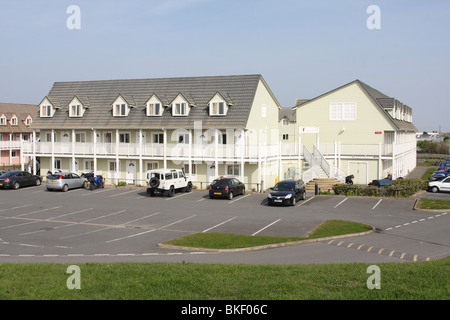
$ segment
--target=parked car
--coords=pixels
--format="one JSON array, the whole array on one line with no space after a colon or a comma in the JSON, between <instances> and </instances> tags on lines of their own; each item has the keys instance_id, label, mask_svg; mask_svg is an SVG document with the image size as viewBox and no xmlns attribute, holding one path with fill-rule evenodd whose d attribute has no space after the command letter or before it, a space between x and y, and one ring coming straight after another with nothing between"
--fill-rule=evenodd
<instances>
[{"instance_id":1,"label":"parked car","mask_svg":"<svg viewBox=\"0 0 450 320\"><path fill-rule=\"evenodd\" d=\"M437 180L441 180L446 177L450 175L450 168L449 168L441 170L437 171L436 171L432 174L431 179L432 181Z\"/></svg>"},{"instance_id":2,"label":"parked car","mask_svg":"<svg viewBox=\"0 0 450 320\"><path fill-rule=\"evenodd\" d=\"M378 180L373 180L371 184L368 185L370 185L378 187L391 186L393 185L392 180L388 179L382 179Z\"/></svg>"},{"instance_id":3,"label":"parked car","mask_svg":"<svg viewBox=\"0 0 450 320\"><path fill-rule=\"evenodd\" d=\"M7 173L7 171L1 170L0 171L0 176L6 173Z\"/></svg>"},{"instance_id":4,"label":"parked car","mask_svg":"<svg viewBox=\"0 0 450 320\"><path fill-rule=\"evenodd\" d=\"M428 191L435 192L433 193L444 191L450 191L450 176L449 176L444 179L441 180L431 181L428 183Z\"/></svg>"},{"instance_id":5,"label":"parked car","mask_svg":"<svg viewBox=\"0 0 450 320\"><path fill-rule=\"evenodd\" d=\"M273 190L267 196L269 205L282 204L295 206L297 200L306 200L306 186L302 179L297 180L289 179L279 182L272 188L269 189Z\"/></svg>"},{"instance_id":6,"label":"parked car","mask_svg":"<svg viewBox=\"0 0 450 320\"><path fill-rule=\"evenodd\" d=\"M450 161L443 161L441 162L440 162L439 166L437 170L437 171L450 168Z\"/></svg>"},{"instance_id":7,"label":"parked car","mask_svg":"<svg viewBox=\"0 0 450 320\"><path fill-rule=\"evenodd\" d=\"M0 188L11 188L16 190L21 187L30 186L39 186L42 181L40 177L36 175L32 175L32 174L26 171L10 171L0 176Z\"/></svg>"},{"instance_id":8,"label":"parked car","mask_svg":"<svg viewBox=\"0 0 450 320\"><path fill-rule=\"evenodd\" d=\"M450 155L448 155L447 157L446 155L445 161L450 161Z\"/></svg>"},{"instance_id":9,"label":"parked car","mask_svg":"<svg viewBox=\"0 0 450 320\"><path fill-rule=\"evenodd\" d=\"M65 192L71 189L84 187L85 189L87 186L87 179L78 175L74 173L56 173L51 175L47 178L46 187L48 191L57 190L61 190Z\"/></svg>"},{"instance_id":10,"label":"parked car","mask_svg":"<svg viewBox=\"0 0 450 320\"><path fill-rule=\"evenodd\" d=\"M189 193L192 189L192 182L187 178L183 169L158 169L156 170L151 170L147 172L147 193L153 197L157 193L161 193L170 197L174 196L176 190L181 190Z\"/></svg>"},{"instance_id":11,"label":"parked car","mask_svg":"<svg viewBox=\"0 0 450 320\"><path fill-rule=\"evenodd\" d=\"M228 198L230 201L234 196L239 195L245 195L245 184L236 178L230 177L222 177L217 179L216 179L210 184L209 189L209 198L213 199L214 198Z\"/></svg>"}]
</instances>

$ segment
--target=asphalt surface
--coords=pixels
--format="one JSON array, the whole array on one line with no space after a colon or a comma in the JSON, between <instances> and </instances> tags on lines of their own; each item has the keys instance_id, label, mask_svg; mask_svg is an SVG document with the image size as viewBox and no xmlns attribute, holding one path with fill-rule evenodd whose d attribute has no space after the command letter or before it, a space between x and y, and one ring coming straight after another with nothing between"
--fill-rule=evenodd
<instances>
[{"instance_id":1,"label":"asphalt surface","mask_svg":"<svg viewBox=\"0 0 450 320\"><path fill-rule=\"evenodd\" d=\"M0 190L0 262L58 262L67 263L136 261L159 262L182 262L268 264L298 264L360 262L376 263L432 260L450 255L449 212L429 212L414 210L416 199L371 198L309 195L305 201L299 201L295 207L268 207L265 194L251 193L235 197L232 201L224 199L208 199L206 191L194 191L190 193L178 193L172 198L146 196L145 188L129 187L108 187L91 191L82 189L71 190L67 192L50 192L43 186L11 190ZM251 235L290 236L305 236L323 221L330 219L347 220L366 223L374 227L377 231L368 235L246 252L211 252L200 249L192 251L160 248L158 244L180 236L197 232L233 233ZM450 194L421 193L421 197L432 196L450 200Z\"/></svg>"}]
</instances>

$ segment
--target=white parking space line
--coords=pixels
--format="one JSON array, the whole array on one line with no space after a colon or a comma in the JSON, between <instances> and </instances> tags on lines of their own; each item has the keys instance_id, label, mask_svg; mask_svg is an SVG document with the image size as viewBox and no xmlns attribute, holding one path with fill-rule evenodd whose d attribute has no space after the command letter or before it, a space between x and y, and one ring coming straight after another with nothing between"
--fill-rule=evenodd
<instances>
[{"instance_id":1,"label":"white parking space line","mask_svg":"<svg viewBox=\"0 0 450 320\"><path fill-rule=\"evenodd\" d=\"M198 200L195 202L200 202L205 200L208 198L202 198Z\"/></svg>"},{"instance_id":2,"label":"white parking space line","mask_svg":"<svg viewBox=\"0 0 450 320\"><path fill-rule=\"evenodd\" d=\"M136 192L136 190L130 190L132 191L123 192L116 194L111 195L108 197L114 197L124 195L129 193Z\"/></svg>"},{"instance_id":3,"label":"white parking space line","mask_svg":"<svg viewBox=\"0 0 450 320\"><path fill-rule=\"evenodd\" d=\"M26 204L28 205L23 205L15 207L10 208L0 209L0 213L1 212L9 210L14 210L20 208L31 206L33 205L31 204Z\"/></svg>"},{"instance_id":4,"label":"white parking space line","mask_svg":"<svg viewBox=\"0 0 450 320\"><path fill-rule=\"evenodd\" d=\"M121 225L127 225L134 222L145 219L146 218L154 216L160 214L160 212L156 212L156 213L151 214L143 217L128 221L124 223L120 224Z\"/></svg>"},{"instance_id":5,"label":"white parking space line","mask_svg":"<svg viewBox=\"0 0 450 320\"><path fill-rule=\"evenodd\" d=\"M307 199L301 202L297 205L298 207L302 205L315 198L315 196L312 197Z\"/></svg>"},{"instance_id":6,"label":"white parking space line","mask_svg":"<svg viewBox=\"0 0 450 320\"><path fill-rule=\"evenodd\" d=\"M231 218L225 221L214 226L203 231L201 232L203 233L207 232L213 229L226 223L238 217L234 217L232 218Z\"/></svg>"},{"instance_id":7,"label":"white parking space line","mask_svg":"<svg viewBox=\"0 0 450 320\"><path fill-rule=\"evenodd\" d=\"M166 228L170 226L184 221L192 218L196 216L197 215L193 215L188 217L174 222L162 227L153 229L136 234L131 235L124 237L114 239L106 241L106 243L109 243L118 241L122 240L127 239L145 234L159 230Z\"/></svg>"},{"instance_id":8,"label":"white parking space line","mask_svg":"<svg viewBox=\"0 0 450 320\"><path fill-rule=\"evenodd\" d=\"M31 212L18 215L15 217L20 217L32 214L43 212L56 209L63 207L61 206L57 206L55 207L49 208L35 211Z\"/></svg>"},{"instance_id":9,"label":"white parking space line","mask_svg":"<svg viewBox=\"0 0 450 320\"><path fill-rule=\"evenodd\" d=\"M249 194L245 195L241 197L237 198L234 200L228 202L228 203L232 203L238 201L247 197L251 195L252 194Z\"/></svg>"},{"instance_id":10,"label":"white parking space line","mask_svg":"<svg viewBox=\"0 0 450 320\"><path fill-rule=\"evenodd\" d=\"M79 222L80 223L84 223L89 222L103 218L118 214L122 213L128 210L122 210L117 212L116 212L105 215L98 217L97 217Z\"/></svg>"},{"instance_id":11,"label":"white parking space line","mask_svg":"<svg viewBox=\"0 0 450 320\"><path fill-rule=\"evenodd\" d=\"M349 199L347 198L346 198L340 202L336 205L333 207L336 208Z\"/></svg>"},{"instance_id":12,"label":"white parking space line","mask_svg":"<svg viewBox=\"0 0 450 320\"><path fill-rule=\"evenodd\" d=\"M372 206L372 210L374 210L382 201L382 199L380 199L374 206L373 208Z\"/></svg>"},{"instance_id":13,"label":"white parking space line","mask_svg":"<svg viewBox=\"0 0 450 320\"><path fill-rule=\"evenodd\" d=\"M84 196L91 195L104 192L115 190L115 188L106 188L106 189L98 191L91 190L91 192L82 194L80 195Z\"/></svg>"},{"instance_id":14,"label":"white parking space line","mask_svg":"<svg viewBox=\"0 0 450 320\"><path fill-rule=\"evenodd\" d=\"M183 194L182 194L172 197L166 199L166 201L172 200L189 194L191 193L185 193Z\"/></svg>"},{"instance_id":15,"label":"white parking space line","mask_svg":"<svg viewBox=\"0 0 450 320\"><path fill-rule=\"evenodd\" d=\"M251 235L254 236L259 233L271 226L280 221L282 219L279 219L275 221L261 229L256 232Z\"/></svg>"}]
</instances>

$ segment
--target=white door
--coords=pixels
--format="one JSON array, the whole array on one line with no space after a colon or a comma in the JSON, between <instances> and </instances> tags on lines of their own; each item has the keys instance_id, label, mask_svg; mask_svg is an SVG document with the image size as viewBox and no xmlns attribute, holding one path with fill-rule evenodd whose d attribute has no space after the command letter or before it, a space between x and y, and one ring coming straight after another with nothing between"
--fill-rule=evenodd
<instances>
[{"instance_id":1,"label":"white door","mask_svg":"<svg viewBox=\"0 0 450 320\"><path fill-rule=\"evenodd\" d=\"M136 180L136 162L131 160L128 160L127 163L127 172L126 174L127 184L134 184Z\"/></svg>"},{"instance_id":2,"label":"white door","mask_svg":"<svg viewBox=\"0 0 450 320\"><path fill-rule=\"evenodd\" d=\"M365 162L349 162L349 175L354 175L354 183L356 184L360 184L367 185L368 183L368 164Z\"/></svg>"},{"instance_id":3,"label":"white door","mask_svg":"<svg viewBox=\"0 0 450 320\"><path fill-rule=\"evenodd\" d=\"M207 162L207 182L208 184L212 182L216 177L215 176L215 165L211 163L209 165Z\"/></svg>"},{"instance_id":4,"label":"white door","mask_svg":"<svg viewBox=\"0 0 450 320\"><path fill-rule=\"evenodd\" d=\"M142 154L145 155L146 153L146 132L142 132ZM137 146L136 150L136 154L139 154L139 147L140 139L139 132L140 131L136 132L136 146Z\"/></svg>"}]
</instances>

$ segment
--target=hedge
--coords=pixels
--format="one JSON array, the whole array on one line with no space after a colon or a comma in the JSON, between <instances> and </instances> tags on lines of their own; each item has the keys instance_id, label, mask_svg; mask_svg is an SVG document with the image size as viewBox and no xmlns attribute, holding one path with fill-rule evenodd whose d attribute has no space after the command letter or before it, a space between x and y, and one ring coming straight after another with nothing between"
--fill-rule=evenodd
<instances>
[{"instance_id":1,"label":"hedge","mask_svg":"<svg viewBox=\"0 0 450 320\"><path fill-rule=\"evenodd\" d=\"M397 180L393 180L393 186L387 186L381 187L358 185L341 184L337 184L333 186L333 190L336 195L345 195L368 196L379 197L383 196L392 197L396 196L407 197L411 196L421 190L426 190L428 185L428 181L424 181L420 179L399 179Z\"/></svg>"}]
</instances>

